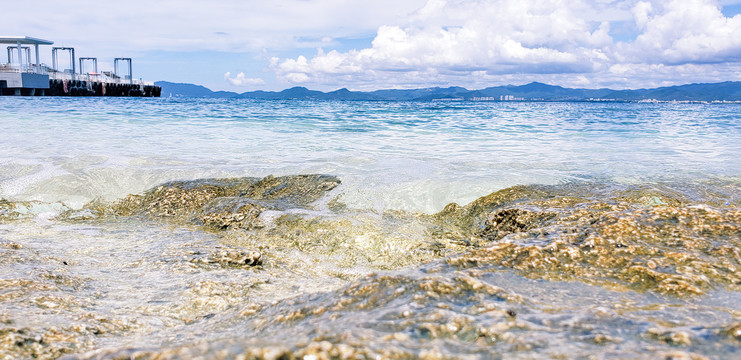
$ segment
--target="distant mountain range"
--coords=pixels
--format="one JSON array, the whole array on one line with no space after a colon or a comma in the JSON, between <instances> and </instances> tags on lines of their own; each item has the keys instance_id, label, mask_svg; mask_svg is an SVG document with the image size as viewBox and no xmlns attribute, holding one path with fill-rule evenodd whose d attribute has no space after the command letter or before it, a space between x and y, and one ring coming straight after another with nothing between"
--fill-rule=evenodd
<instances>
[{"instance_id":1,"label":"distant mountain range","mask_svg":"<svg viewBox=\"0 0 741 360\"><path fill-rule=\"evenodd\" d=\"M295 87L281 91L254 91L241 93L222 91L214 91L199 85L159 81L154 84L162 88L162 96L205 98L232 98L278 100L334 100L357 101L454 101L458 100L475 101L652 101L741 101L741 82L729 82L702 84L695 84L647 89L628 90L596 89L574 89L534 82L529 84L517 86L512 85L492 87L479 90L470 90L460 87L452 87L442 88L438 87L406 90L379 90L368 92L351 91L345 88L329 92L310 90L304 87Z\"/></svg>"}]
</instances>

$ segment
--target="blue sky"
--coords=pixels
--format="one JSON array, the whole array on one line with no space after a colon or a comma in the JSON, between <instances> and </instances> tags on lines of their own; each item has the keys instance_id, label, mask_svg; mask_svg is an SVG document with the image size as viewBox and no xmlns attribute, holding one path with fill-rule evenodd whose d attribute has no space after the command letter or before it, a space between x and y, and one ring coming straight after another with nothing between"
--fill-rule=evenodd
<instances>
[{"instance_id":1,"label":"blue sky","mask_svg":"<svg viewBox=\"0 0 741 360\"><path fill-rule=\"evenodd\" d=\"M134 57L134 75L151 81L160 80L201 84L215 90L246 91L259 89L276 90L297 86L329 91L344 87L357 90L458 85L472 89L537 81L571 87L641 88L698 82L741 81L741 0L373 0L283 0L263 1L245 0L211 1L174 0L117 2L80 0L66 2L26 0L22 6L4 7L0 35L31 36L55 41L55 46L74 46L78 56L97 57L101 69L111 69L113 57ZM50 63L50 48L41 48L42 61Z\"/></svg>"}]
</instances>

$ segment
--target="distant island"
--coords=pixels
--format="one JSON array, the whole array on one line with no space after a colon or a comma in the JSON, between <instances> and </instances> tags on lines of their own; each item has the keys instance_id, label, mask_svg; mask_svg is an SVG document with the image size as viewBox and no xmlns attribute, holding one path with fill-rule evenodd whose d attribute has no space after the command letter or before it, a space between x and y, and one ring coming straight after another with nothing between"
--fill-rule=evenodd
<instances>
[{"instance_id":1,"label":"distant island","mask_svg":"<svg viewBox=\"0 0 741 360\"><path fill-rule=\"evenodd\" d=\"M154 84L161 87L163 97L217 98L232 98L274 100L333 100L356 101L597 101L632 102L741 102L741 82L728 82L684 85L649 89L624 90L602 89L574 89L534 82L529 84L517 86L513 85L490 87L479 90L471 90L461 87L436 87L419 89L399 90L394 89L365 92L351 91L345 88L329 92L310 90L304 87L295 87L281 91L255 91L240 93L224 91L214 91L199 85L159 81Z\"/></svg>"}]
</instances>

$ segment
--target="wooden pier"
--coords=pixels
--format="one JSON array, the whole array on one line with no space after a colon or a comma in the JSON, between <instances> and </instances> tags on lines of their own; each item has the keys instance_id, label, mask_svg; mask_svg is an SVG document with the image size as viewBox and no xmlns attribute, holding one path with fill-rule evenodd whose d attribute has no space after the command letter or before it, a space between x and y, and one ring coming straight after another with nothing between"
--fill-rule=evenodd
<instances>
[{"instance_id":1,"label":"wooden pier","mask_svg":"<svg viewBox=\"0 0 741 360\"><path fill-rule=\"evenodd\" d=\"M97 72L97 58L79 58L79 69L76 65L74 48L66 47L52 47L52 60L54 64L50 67L41 63L39 59L39 45L53 45L52 41L28 37L6 37L0 36L0 44L11 44L7 49L7 63L0 62L0 96L98 96L131 97L160 97L162 88L151 83L133 79L131 58L114 58L114 71ZM58 69L58 51L67 52L70 56L69 64L71 69ZM119 73L119 62L128 63L128 72L123 74ZM92 62L93 68L85 72L83 61ZM34 48L35 62L31 58L31 44Z\"/></svg>"}]
</instances>

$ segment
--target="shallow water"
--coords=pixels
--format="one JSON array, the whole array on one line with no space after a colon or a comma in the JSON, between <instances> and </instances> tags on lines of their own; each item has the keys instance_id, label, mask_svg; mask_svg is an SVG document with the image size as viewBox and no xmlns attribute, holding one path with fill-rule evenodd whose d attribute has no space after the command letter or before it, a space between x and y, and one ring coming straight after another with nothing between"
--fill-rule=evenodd
<instances>
[{"instance_id":1,"label":"shallow water","mask_svg":"<svg viewBox=\"0 0 741 360\"><path fill-rule=\"evenodd\" d=\"M0 357L83 358L232 358L241 354L261 358L652 358L730 358L741 354L741 164L741 107L733 105L545 103L396 103L146 99L11 98L0 98L0 127L5 129L0 157L0 346Z\"/></svg>"},{"instance_id":2,"label":"shallow water","mask_svg":"<svg viewBox=\"0 0 741 360\"><path fill-rule=\"evenodd\" d=\"M0 166L2 197L50 202L62 201L76 208L97 197L110 201L174 179L323 173L341 177L345 188L344 201L356 208L391 209L437 212L449 202L467 203L498 189L520 184L549 184L577 180L653 181L664 178L711 178L740 174L738 105L606 104L578 103L465 103L452 105L432 103L386 103L219 100L3 98L0 123L6 134Z\"/></svg>"}]
</instances>

